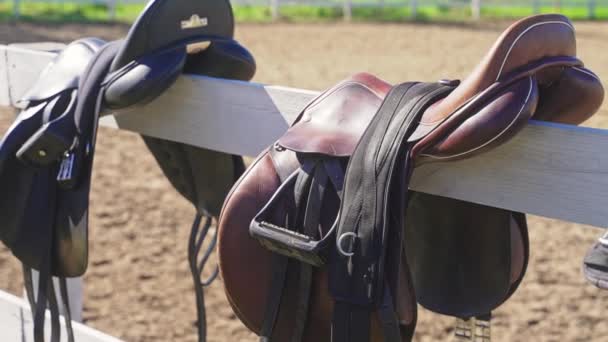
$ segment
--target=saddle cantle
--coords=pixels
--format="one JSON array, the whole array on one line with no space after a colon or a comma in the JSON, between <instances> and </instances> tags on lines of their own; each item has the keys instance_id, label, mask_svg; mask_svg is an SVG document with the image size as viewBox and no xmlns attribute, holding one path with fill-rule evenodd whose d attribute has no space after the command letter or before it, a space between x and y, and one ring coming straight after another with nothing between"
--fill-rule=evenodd
<instances>
[{"instance_id":1,"label":"saddle cantle","mask_svg":"<svg viewBox=\"0 0 608 342\"><path fill-rule=\"evenodd\" d=\"M126 39L108 43L94 38L81 39L70 44L47 66L36 83L21 100L25 108L0 142L0 215L3 219L0 239L23 264L27 292L33 307L35 341L44 341L44 313L48 299L53 328L51 339L60 338L57 302L50 278L58 275L65 293L65 277L80 276L86 271L88 256L88 203L98 120L102 112L117 111L147 104L168 89L183 72L245 80L249 80L255 72L255 62L250 53L233 39L234 21L229 1L153 0L146 7L130 30ZM151 138L144 139L172 182L197 208L197 222L204 216L217 215L225 194L243 169L240 157L204 150ZM205 340L205 326L204 303L200 286L200 268L196 266L200 247L196 248L208 229L203 232L196 225L190 256L197 297L199 340ZM34 299L30 269L40 271L38 298ZM65 304L69 339L73 341L68 308ZM207 43L206 48L193 51L189 47L196 43ZM213 20L201 19L199 15L209 16ZM193 14L197 14L198 22L192 21Z\"/></svg>"},{"instance_id":2,"label":"saddle cantle","mask_svg":"<svg viewBox=\"0 0 608 342\"><path fill-rule=\"evenodd\" d=\"M310 103L283 136L257 158L229 193L219 219L219 261L227 297L239 319L265 341L410 341L416 324L416 302L436 312L466 319L488 320L491 312L515 292L525 273L529 249L525 215L518 213L407 190L408 180L415 165L466 158L487 151L511 138L531 119L577 124L591 116L601 105L604 93L600 80L577 59L574 28L568 19L560 15L539 15L520 20L505 31L473 72L463 81L411 82L393 87L370 74L359 74L332 87ZM475 327L463 322L455 332L463 336L473 333Z\"/></svg>"}]
</instances>

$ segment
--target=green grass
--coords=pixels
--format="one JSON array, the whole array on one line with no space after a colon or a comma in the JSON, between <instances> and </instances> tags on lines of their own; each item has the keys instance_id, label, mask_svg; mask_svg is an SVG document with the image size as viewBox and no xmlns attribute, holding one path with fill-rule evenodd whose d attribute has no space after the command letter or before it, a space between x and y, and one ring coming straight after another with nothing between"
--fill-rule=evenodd
<instances>
[{"instance_id":1,"label":"green grass","mask_svg":"<svg viewBox=\"0 0 608 342\"><path fill-rule=\"evenodd\" d=\"M527 16L533 14L533 9L528 7L491 7L482 9L482 17L490 19L495 18L517 18ZM540 7L540 13L553 13L557 12L566 15L572 20L588 20L588 9L584 5L579 7L565 7L558 11L553 7ZM608 20L608 7L604 7L602 8L597 8L595 12L595 20Z\"/></svg>"},{"instance_id":2,"label":"green grass","mask_svg":"<svg viewBox=\"0 0 608 342\"><path fill-rule=\"evenodd\" d=\"M104 22L109 20L108 9L106 5L100 4L88 4L84 5L75 3L59 3L29 2L22 3L20 10L20 20L27 21L56 22ZM132 22L142 10L144 6L143 4L129 4L117 6L116 12L116 20L123 22ZM0 20L8 20L13 19L13 11L12 4L8 4L4 1L0 6Z\"/></svg>"},{"instance_id":3,"label":"green grass","mask_svg":"<svg viewBox=\"0 0 608 342\"><path fill-rule=\"evenodd\" d=\"M110 20L107 7L103 5L64 3L28 2L22 4L20 11L20 20L27 21L60 22L106 22ZM291 22L313 22L342 20L342 10L341 6L331 7L316 7L301 5L294 5L281 7L281 20ZM353 20L360 21L400 22L413 20L409 7L354 7L353 12ZM437 6L423 6L418 9L416 20L423 21L465 21L470 20L471 14L469 7L460 7L452 8ZM234 6L235 18L240 22L271 22L271 16L269 8L265 6ZM483 7L482 12L482 19L510 19L529 15L534 13L531 7ZM116 20L120 22L132 22L143 8L144 4L123 4L116 7ZM587 19L588 12L586 7L563 7L560 12L575 20ZM13 13L12 4L3 1L0 5L0 21L13 20ZM596 20L608 20L608 7L601 7L596 10ZM554 7L541 8L541 13L556 12Z\"/></svg>"}]
</instances>

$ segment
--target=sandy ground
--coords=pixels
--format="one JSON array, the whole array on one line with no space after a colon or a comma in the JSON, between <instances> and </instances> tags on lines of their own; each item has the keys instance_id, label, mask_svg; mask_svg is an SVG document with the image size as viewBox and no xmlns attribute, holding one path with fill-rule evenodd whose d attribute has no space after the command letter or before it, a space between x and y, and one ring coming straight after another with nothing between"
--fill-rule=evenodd
<instances>
[{"instance_id":1,"label":"sandy ground","mask_svg":"<svg viewBox=\"0 0 608 342\"><path fill-rule=\"evenodd\" d=\"M91 207L90 265L87 273L84 315L86 324L129 341L195 341L195 312L191 282L186 263L186 245L193 209L170 187L137 135L101 128L94 177ZM464 77L508 23L487 23L480 25L374 25L370 24L278 25L239 25L237 38L250 49L257 58L259 70L255 81L312 89L323 89L357 71L369 71L391 82ZM608 295L585 283L580 270L581 257L601 231L574 224L536 217L530 217L531 259L527 277L514 297L495 312L494 335L496 341L608 341L608 327L602 319L608 303ZM126 26L44 26L1 24L0 42L69 41L82 36L119 37L126 32ZM207 291L210 341L256 341L255 337L238 321L225 300L220 280ZM608 24L577 23L579 55L603 80L608 78ZM421 311L416 337L417 342L450 340L452 319ZM20 266L4 248L0 246L0 288L21 294ZM608 128L608 102L587 125ZM4 131L10 122L12 112L4 110L0 116L0 131Z\"/></svg>"}]
</instances>

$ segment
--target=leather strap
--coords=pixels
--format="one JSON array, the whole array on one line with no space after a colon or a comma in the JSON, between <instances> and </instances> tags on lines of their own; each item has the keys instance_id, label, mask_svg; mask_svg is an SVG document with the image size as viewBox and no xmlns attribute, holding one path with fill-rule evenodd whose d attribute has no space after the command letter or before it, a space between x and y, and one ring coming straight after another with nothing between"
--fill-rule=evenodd
<instances>
[{"instance_id":1,"label":"leather strap","mask_svg":"<svg viewBox=\"0 0 608 342\"><path fill-rule=\"evenodd\" d=\"M64 309L64 314L66 329L68 336L68 342L74 342L74 336L72 324L71 311L69 301L66 278L60 276L59 280L61 295L63 303Z\"/></svg>"},{"instance_id":2,"label":"leather strap","mask_svg":"<svg viewBox=\"0 0 608 342\"><path fill-rule=\"evenodd\" d=\"M262 327L260 334L260 342L268 342L272 341L272 335L279 312L284 290L290 260L285 256L274 254L272 264L273 273ZM295 187L294 187L295 209L299 208L299 203L303 195L308 178L306 173L299 168ZM297 222L298 214L297 211L292 219L288 213L285 219L285 227L290 228L297 227ZM279 173L281 182L287 181L285 176L290 176L283 173Z\"/></svg>"},{"instance_id":3,"label":"leather strap","mask_svg":"<svg viewBox=\"0 0 608 342\"><path fill-rule=\"evenodd\" d=\"M314 160L314 158L304 162L297 174L293 191L295 200L295 213L291 222L285 226L298 231L298 227L302 227L299 232L308 236L314 236L323 234L319 231L323 201L328 186L332 186L340 199L343 183L343 170L338 160L331 159ZM264 342L271 341L272 331L278 315L282 298L287 272L295 271L295 267L289 269L288 265L297 265L299 270L296 311L292 317L294 324L290 342L299 342L303 340L309 311L309 304L312 285L313 267L307 263L299 262L275 254L273 261L273 276L270 291L271 295L268 300L260 340ZM281 181L285 182L291 175L279 172ZM306 202L302 203L305 198Z\"/></svg>"},{"instance_id":4,"label":"leather strap","mask_svg":"<svg viewBox=\"0 0 608 342\"><path fill-rule=\"evenodd\" d=\"M386 342L401 341L393 303L385 272L389 242L388 237L400 236L404 220L404 209L407 204L407 194L412 165L410 150L412 143L408 141L426 108L451 92L453 87L438 84L404 83L392 89L363 135L350 160L346 173L343 199L337 229L337 248L339 253L330 266L330 289L336 301L332 330L332 342L369 341L369 320L372 312L380 308ZM397 243L390 244L392 249L400 250L402 246L399 237Z\"/></svg>"}]
</instances>

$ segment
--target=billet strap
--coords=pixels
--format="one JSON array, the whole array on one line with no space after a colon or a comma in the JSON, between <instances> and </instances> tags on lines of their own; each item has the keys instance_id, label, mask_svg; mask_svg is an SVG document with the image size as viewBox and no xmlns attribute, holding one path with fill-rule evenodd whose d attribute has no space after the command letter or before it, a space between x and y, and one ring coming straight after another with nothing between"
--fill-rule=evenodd
<instances>
[{"instance_id":1,"label":"billet strap","mask_svg":"<svg viewBox=\"0 0 608 342\"><path fill-rule=\"evenodd\" d=\"M69 302L69 296L67 286L67 282L65 277L60 277L59 280L61 295L63 303L64 309L64 317L68 339L68 342L74 342L74 335L73 331L71 314L71 310Z\"/></svg>"},{"instance_id":2,"label":"billet strap","mask_svg":"<svg viewBox=\"0 0 608 342\"><path fill-rule=\"evenodd\" d=\"M276 254L273 258L273 276L271 280L270 292L268 294L268 301L260 337L260 342L268 342L272 341L272 335L278 316L283 298L285 283L289 269L290 260L284 255ZM294 194L295 206L294 205L295 212L292 217L288 211L285 216L285 225L286 229L292 228L297 231L300 207L303 195L310 184L311 177L304 169L299 169L289 177L295 182L293 190Z\"/></svg>"},{"instance_id":3,"label":"billet strap","mask_svg":"<svg viewBox=\"0 0 608 342\"><path fill-rule=\"evenodd\" d=\"M270 281L270 285L268 297L259 339L260 342L269 342L276 322L282 297L289 259L279 254L273 254L272 261L272 277ZM277 168L280 181L282 183L286 182L290 175L284 172L282 168ZM270 149L270 153L273 153L274 149ZM284 225L288 225L286 221Z\"/></svg>"},{"instance_id":4,"label":"billet strap","mask_svg":"<svg viewBox=\"0 0 608 342\"><path fill-rule=\"evenodd\" d=\"M385 339L385 341L390 341L401 342L401 333L399 321L394 304L394 299L389 286L385 283L385 287L382 304L378 307L378 314L382 327Z\"/></svg>"},{"instance_id":5,"label":"billet strap","mask_svg":"<svg viewBox=\"0 0 608 342\"><path fill-rule=\"evenodd\" d=\"M37 342L44 341L44 324L47 306L50 312L51 320L51 342L59 342L61 338L61 331L59 305L56 296L55 288L52 280L52 276L39 273L37 296L34 292L32 276L33 269L23 266L22 268L24 280L24 285L34 323L34 340ZM64 309L64 318L68 342L74 342L74 336L70 310L66 279L60 276L59 280L60 292L62 300L61 304ZM41 317L39 312L43 312Z\"/></svg>"},{"instance_id":6,"label":"billet strap","mask_svg":"<svg viewBox=\"0 0 608 342\"><path fill-rule=\"evenodd\" d=\"M48 307L50 312L51 320L51 342L59 342L61 335L61 329L59 315L60 317L58 304L55 291L55 287L51 276L49 276L47 286L48 295L47 293L48 303Z\"/></svg>"},{"instance_id":7,"label":"billet strap","mask_svg":"<svg viewBox=\"0 0 608 342\"><path fill-rule=\"evenodd\" d=\"M291 218L287 213L285 220L287 229L292 229L303 236L314 237L321 234L319 230L321 219L323 200L330 184L341 199L341 194L343 175L343 169L338 160L330 158L317 161L306 161L299 170L280 180L286 184L293 183L293 190L295 203L294 207L295 213ZM299 268L299 272L296 309L294 315L290 317L294 322L293 330L290 340L292 342L299 342L303 340L308 316L313 273L313 265L298 259L294 260L280 254L275 254L273 258L273 274L262 329L260 333L260 342L266 342L271 341L272 332L280 310L287 273ZM289 268L288 265L295 265L296 261L298 267ZM279 189L276 193L280 194L283 190ZM332 236L330 231L327 235Z\"/></svg>"},{"instance_id":8,"label":"billet strap","mask_svg":"<svg viewBox=\"0 0 608 342\"><path fill-rule=\"evenodd\" d=\"M332 342L370 341L369 322L372 312L380 309L385 332L385 341L401 341L399 329L391 328L397 322L389 317L386 300L395 300L386 296L387 282L385 271L388 247L402 249L401 241L390 243L389 238L393 239L403 227L409 179L413 165L410 155L410 150L413 143L408 141L418 124L423 113L429 106L450 93L455 88L449 85L422 83L405 83L392 88L360 140L351 158L346 172L343 197L336 234L336 247L338 252L330 267L329 280L330 290L336 302L332 325Z\"/></svg>"},{"instance_id":9,"label":"billet strap","mask_svg":"<svg viewBox=\"0 0 608 342\"><path fill-rule=\"evenodd\" d=\"M315 167L313 176L310 187L304 215L303 230L303 234L309 236L315 236L318 232L320 235L319 229L321 218L322 203L329 180L325 167L322 164ZM304 263L300 263L300 274L298 287L297 306L295 316L295 325L292 337L291 342L299 342L302 340L307 320L309 305L312 282L313 269L312 265Z\"/></svg>"}]
</instances>

